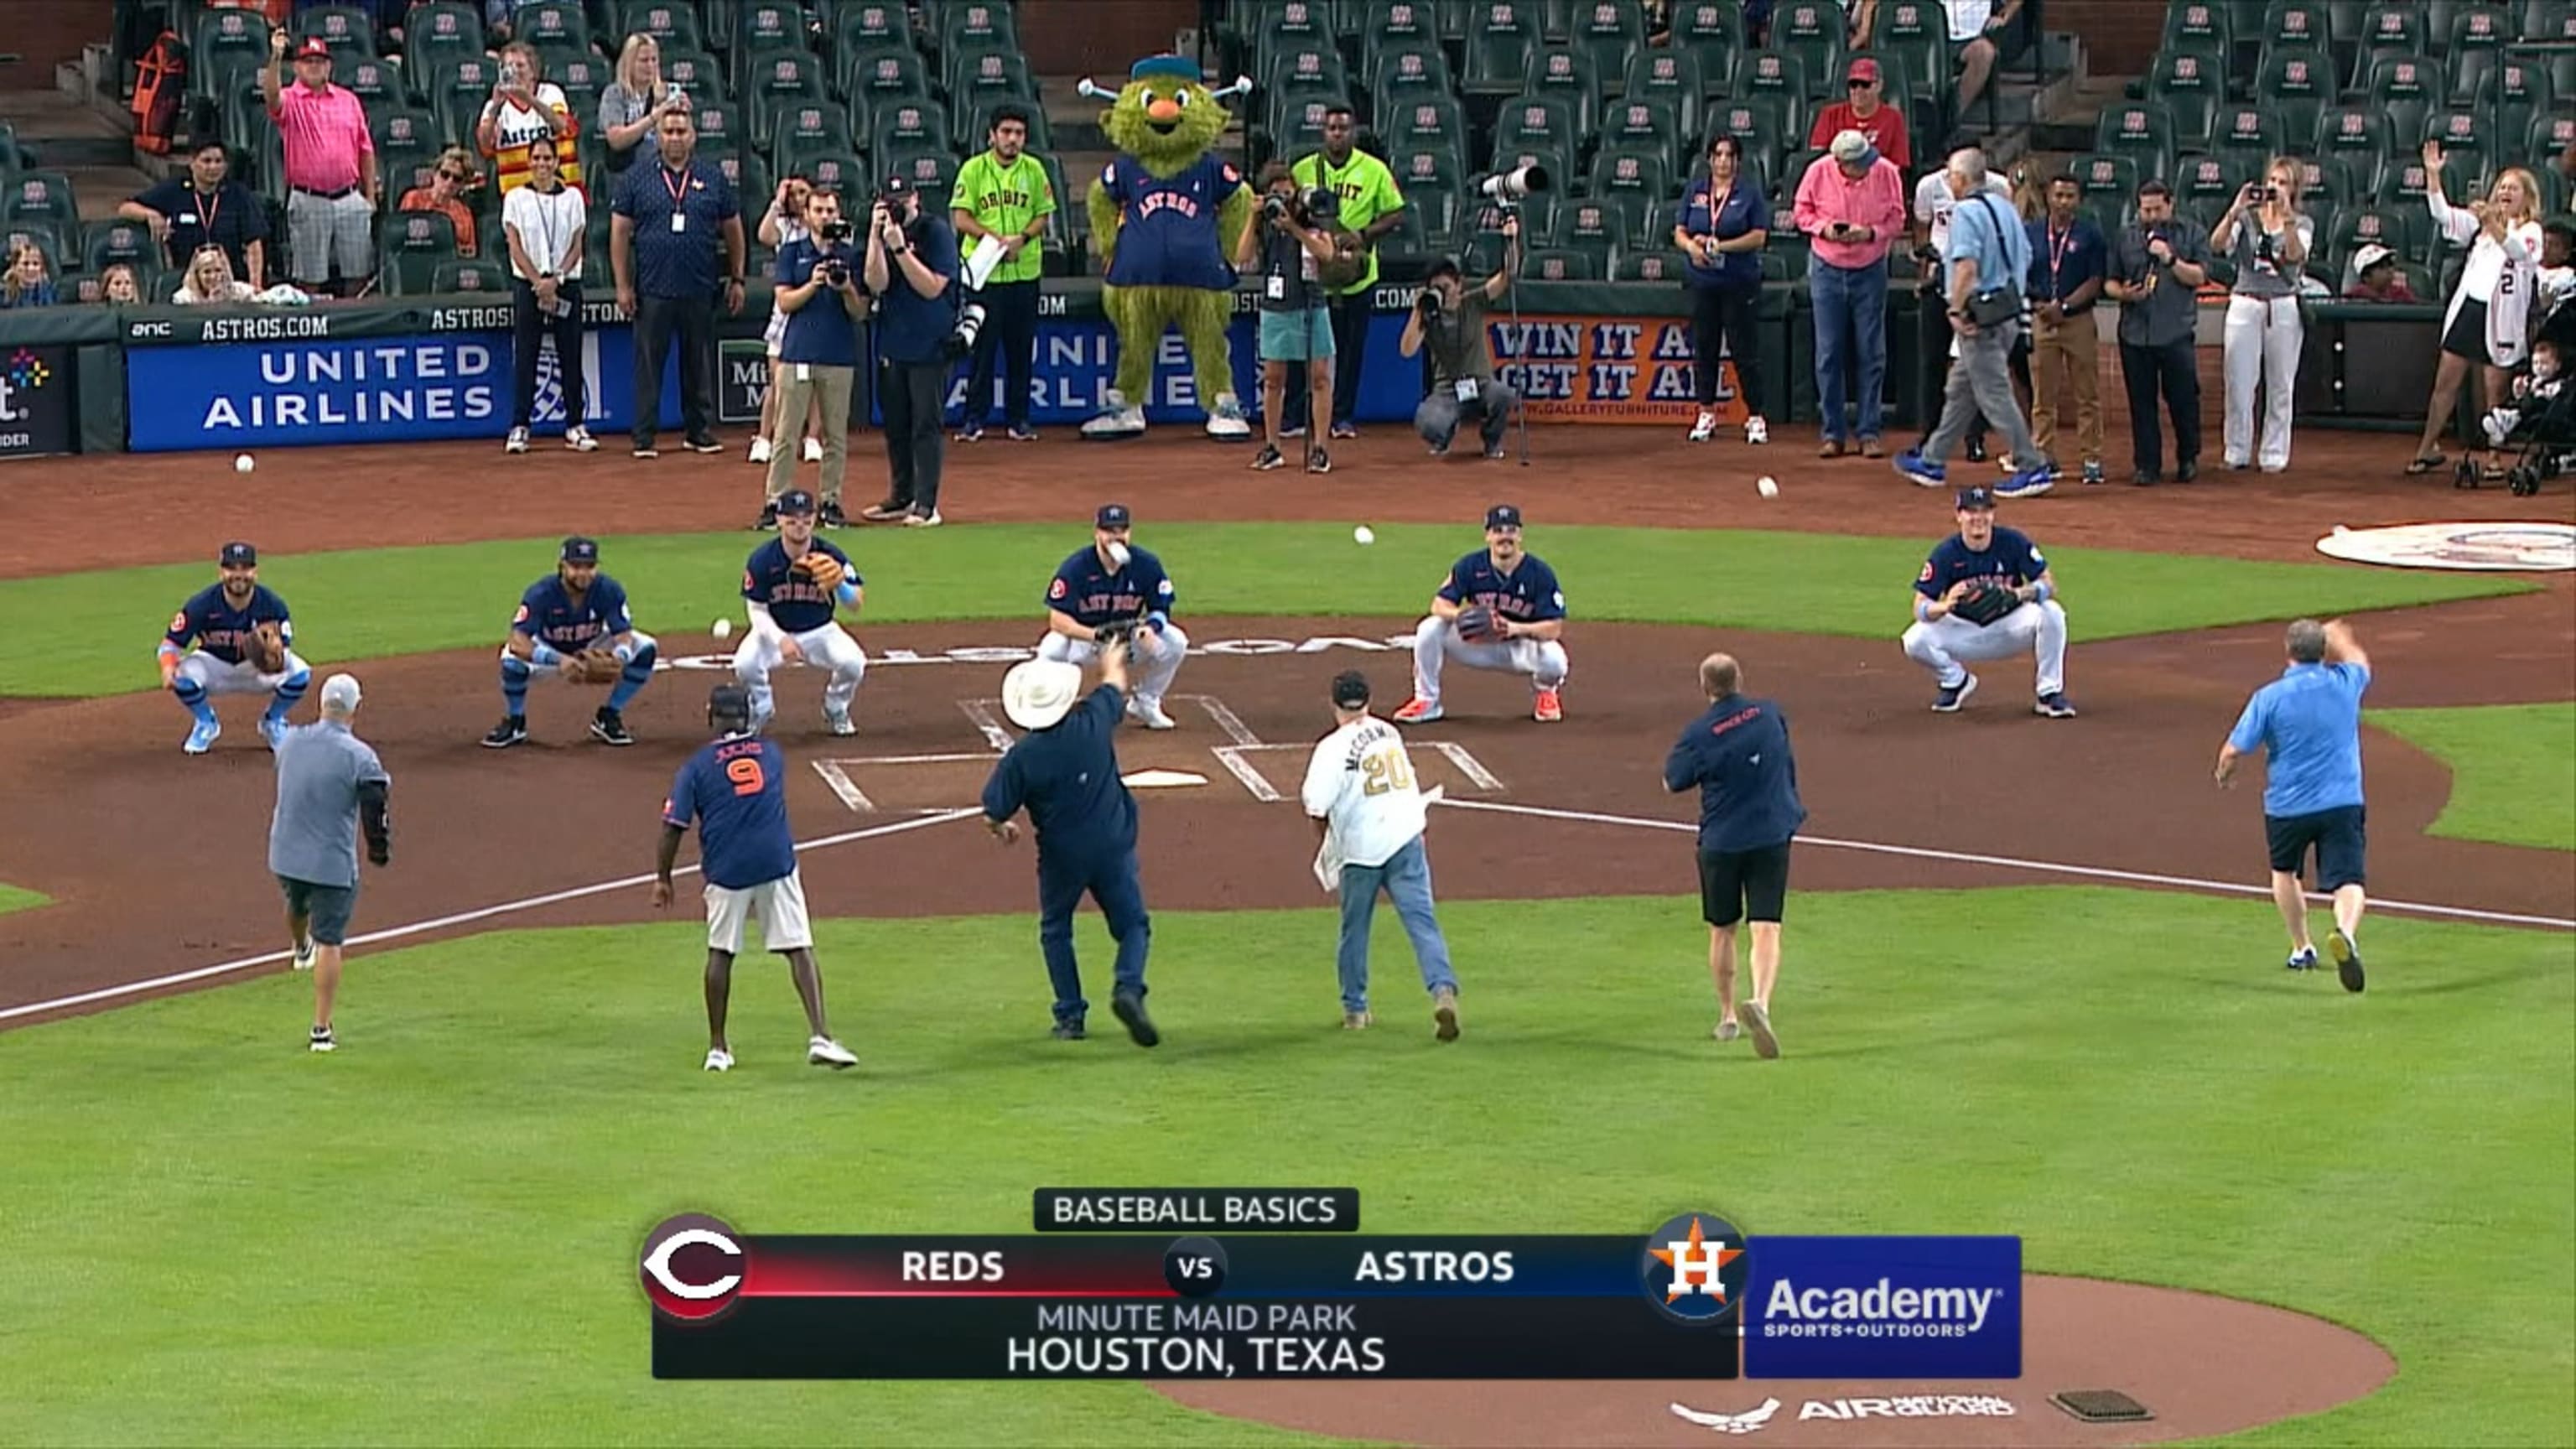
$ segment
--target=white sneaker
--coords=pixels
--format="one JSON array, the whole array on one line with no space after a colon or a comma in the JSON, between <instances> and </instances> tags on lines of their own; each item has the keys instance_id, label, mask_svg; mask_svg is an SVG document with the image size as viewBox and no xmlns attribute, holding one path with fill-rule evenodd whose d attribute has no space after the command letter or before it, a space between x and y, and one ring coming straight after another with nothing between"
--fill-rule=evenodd
<instances>
[{"instance_id":1,"label":"white sneaker","mask_svg":"<svg viewBox=\"0 0 2576 1449\"><path fill-rule=\"evenodd\" d=\"M1758 416L1749 417L1745 425L1745 440L1750 445L1767 445L1769 439L1766 420Z\"/></svg>"},{"instance_id":2,"label":"white sneaker","mask_svg":"<svg viewBox=\"0 0 2576 1449\"><path fill-rule=\"evenodd\" d=\"M293 954L293 970L304 971L313 969L315 962L315 945L308 937L295 943Z\"/></svg>"},{"instance_id":3,"label":"white sneaker","mask_svg":"<svg viewBox=\"0 0 2576 1449\"><path fill-rule=\"evenodd\" d=\"M809 437L803 440L802 457L805 463L819 463L823 460L824 452L820 438Z\"/></svg>"},{"instance_id":4,"label":"white sneaker","mask_svg":"<svg viewBox=\"0 0 2576 1449\"><path fill-rule=\"evenodd\" d=\"M729 1051L719 1048L709 1050L705 1059L703 1070L711 1072L722 1072L729 1071L735 1063Z\"/></svg>"},{"instance_id":5,"label":"white sneaker","mask_svg":"<svg viewBox=\"0 0 2576 1449\"><path fill-rule=\"evenodd\" d=\"M1158 703L1138 697L1131 700L1126 711L1128 716L1151 730L1170 730L1176 728L1176 722L1163 711Z\"/></svg>"},{"instance_id":6,"label":"white sneaker","mask_svg":"<svg viewBox=\"0 0 2576 1449\"><path fill-rule=\"evenodd\" d=\"M857 1065L856 1056L831 1038L817 1036L809 1039L808 1064L844 1069Z\"/></svg>"},{"instance_id":7,"label":"white sneaker","mask_svg":"<svg viewBox=\"0 0 2576 1449\"><path fill-rule=\"evenodd\" d=\"M312 1027L308 1033L308 1050L314 1053L330 1053L336 1051L336 1035L331 1027Z\"/></svg>"},{"instance_id":8,"label":"white sneaker","mask_svg":"<svg viewBox=\"0 0 2576 1449\"><path fill-rule=\"evenodd\" d=\"M586 453L596 451L598 446L595 439L586 428L576 425L567 429L564 435L565 446L570 450Z\"/></svg>"},{"instance_id":9,"label":"white sneaker","mask_svg":"<svg viewBox=\"0 0 2576 1449\"><path fill-rule=\"evenodd\" d=\"M525 454L529 447L529 430L524 427L511 427L505 441L505 452L511 454Z\"/></svg>"},{"instance_id":10,"label":"white sneaker","mask_svg":"<svg viewBox=\"0 0 2576 1449\"><path fill-rule=\"evenodd\" d=\"M771 443L766 437L756 437L749 446L748 461L754 464L764 464L770 461L773 455Z\"/></svg>"},{"instance_id":11,"label":"white sneaker","mask_svg":"<svg viewBox=\"0 0 2576 1449\"><path fill-rule=\"evenodd\" d=\"M1703 410L1699 414L1688 436L1688 442L1706 442L1712 440L1718 424L1715 412Z\"/></svg>"},{"instance_id":12,"label":"white sneaker","mask_svg":"<svg viewBox=\"0 0 2576 1449\"><path fill-rule=\"evenodd\" d=\"M911 527L934 527L941 526L944 520L940 514L934 511L926 514L915 511L905 516L904 523Z\"/></svg>"},{"instance_id":13,"label":"white sneaker","mask_svg":"<svg viewBox=\"0 0 2576 1449\"><path fill-rule=\"evenodd\" d=\"M848 711L837 711L826 709L824 715L826 723L832 734L839 736L850 736L856 733L855 725Z\"/></svg>"}]
</instances>

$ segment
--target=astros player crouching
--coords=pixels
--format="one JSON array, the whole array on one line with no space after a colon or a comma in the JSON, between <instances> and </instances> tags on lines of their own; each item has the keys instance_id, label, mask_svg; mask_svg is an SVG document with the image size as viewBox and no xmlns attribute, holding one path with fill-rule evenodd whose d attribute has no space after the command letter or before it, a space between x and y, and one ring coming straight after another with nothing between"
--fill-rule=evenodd
<instances>
[{"instance_id":1,"label":"astros player crouching","mask_svg":"<svg viewBox=\"0 0 2576 1449\"><path fill-rule=\"evenodd\" d=\"M574 535L563 540L555 572L526 588L498 660L506 717L481 741L487 748L508 748L527 740L526 697L536 670L547 669L572 682L596 683L609 676L616 679L606 703L597 710L588 732L612 747L633 744L621 713L652 678L657 657L657 640L633 628L627 596L620 582L600 571L598 544L592 539Z\"/></svg>"},{"instance_id":2,"label":"astros player crouching","mask_svg":"<svg viewBox=\"0 0 2576 1449\"><path fill-rule=\"evenodd\" d=\"M1096 511L1094 544L1069 556L1055 573L1046 594L1048 632L1035 647L1038 658L1087 666L1098 654L1098 631L1109 624L1142 622L1130 645L1137 664L1134 690L1126 709L1127 717L1155 730L1173 730L1175 723L1161 706L1189 647L1188 637L1168 616L1176 594L1167 572L1155 553L1131 546L1132 517L1126 505L1108 502Z\"/></svg>"},{"instance_id":3,"label":"astros player crouching","mask_svg":"<svg viewBox=\"0 0 2576 1449\"><path fill-rule=\"evenodd\" d=\"M823 698L824 718L833 735L856 733L849 710L866 671L866 652L834 619L836 605L856 612L863 602L863 581L841 549L815 536L817 501L810 491L792 488L777 498L779 534L756 549L747 560L742 591L751 626L733 661L734 673L750 694L752 733L765 729L774 712L770 675L780 664L809 663L830 671Z\"/></svg>"},{"instance_id":4,"label":"astros player crouching","mask_svg":"<svg viewBox=\"0 0 2576 1449\"><path fill-rule=\"evenodd\" d=\"M1962 661L1995 660L2036 652L2035 713L2052 718L2072 718L2077 712L2063 693L2067 619L2046 561L2027 535L1995 524L1995 493L1989 486L1961 488L1955 499L1958 532L1935 546L1918 576L1913 602L1914 622L1901 637L1907 656L1937 674L1938 688L1933 710L1956 713L1979 684Z\"/></svg>"},{"instance_id":5,"label":"astros player crouching","mask_svg":"<svg viewBox=\"0 0 2576 1449\"><path fill-rule=\"evenodd\" d=\"M1391 716L1397 723L1424 723L1442 718L1441 679L1446 663L1454 660L1470 667L1526 675L1534 680L1533 718L1549 723L1562 719L1560 689L1569 671L1568 654L1561 640L1565 619L1565 598L1550 566L1522 548L1522 514L1516 506L1502 503L1489 509L1485 522L1486 549L1460 558L1434 597L1431 614L1415 630L1415 696Z\"/></svg>"},{"instance_id":6,"label":"astros player crouching","mask_svg":"<svg viewBox=\"0 0 2576 1449\"><path fill-rule=\"evenodd\" d=\"M162 682L196 720L182 748L189 755L206 754L222 730L210 697L223 694L270 692L273 699L259 726L273 751L285 731L287 716L310 686L310 667L291 650L293 631L287 605L277 594L258 583L257 550L248 542L225 543L219 553L220 580L191 596L173 617L157 652Z\"/></svg>"}]
</instances>

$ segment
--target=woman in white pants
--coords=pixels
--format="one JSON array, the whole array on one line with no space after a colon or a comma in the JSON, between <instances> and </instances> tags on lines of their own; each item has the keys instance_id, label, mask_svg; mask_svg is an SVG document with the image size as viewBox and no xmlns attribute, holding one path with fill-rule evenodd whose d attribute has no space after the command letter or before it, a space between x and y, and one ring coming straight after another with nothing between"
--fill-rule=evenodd
<instances>
[{"instance_id":1,"label":"woman in white pants","mask_svg":"<svg viewBox=\"0 0 2576 1449\"><path fill-rule=\"evenodd\" d=\"M2280 473L2288 465L2294 398L2304 331L2298 303L2301 274L2314 240L2313 223L2299 209L2300 165L2278 156L2268 163L2262 180L2248 184L2211 232L2211 252L2231 259L2236 275L2224 328L2224 455L2228 468L2241 470L2258 461L2265 473ZM2264 399L2258 446L2254 402L2259 386Z\"/></svg>"},{"instance_id":2,"label":"woman in white pants","mask_svg":"<svg viewBox=\"0 0 2576 1449\"><path fill-rule=\"evenodd\" d=\"M2422 475L2447 463L2438 446L2441 433L2450 424L2460 388L2472 365L2480 366L2488 406L2501 405L2510 394L2510 372L2525 359L2528 322L2544 235L2538 221L2539 193L2535 176L2521 168L2506 168L2496 177L2485 200L2456 207L2448 202L2440 176L2444 157L2438 142L2427 140L2421 153L2427 176L2427 203L2435 224L2449 245L2471 247L2463 274L2446 307L2440 357L2418 453L2405 472ZM2487 475L2501 482L2502 465L2491 456Z\"/></svg>"}]
</instances>

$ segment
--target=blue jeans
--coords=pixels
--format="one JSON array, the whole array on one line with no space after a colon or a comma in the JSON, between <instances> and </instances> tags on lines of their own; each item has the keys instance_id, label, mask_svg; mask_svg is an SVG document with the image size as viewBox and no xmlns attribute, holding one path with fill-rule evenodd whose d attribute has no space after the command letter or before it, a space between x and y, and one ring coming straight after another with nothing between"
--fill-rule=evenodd
<instances>
[{"instance_id":1,"label":"blue jeans","mask_svg":"<svg viewBox=\"0 0 2576 1449\"><path fill-rule=\"evenodd\" d=\"M1341 921L1337 965L1344 1011L1366 1011L1371 924L1381 888L1389 896L1412 944L1426 991L1456 990L1448 949L1435 916L1430 870L1423 840L1419 835L1378 866L1345 865L1340 886Z\"/></svg>"},{"instance_id":2,"label":"blue jeans","mask_svg":"<svg viewBox=\"0 0 2576 1449\"><path fill-rule=\"evenodd\" d=\"M1888 285L1887 265L1884 260L1870 266L1848 269L1813 260L1808 278L1815 327L1817 384L1823 439L1844 443L1852 438L1845 419L1844 374L1847 361L1856 360L1859 394L1857 437L1868 440L1880 436L1887 359L1885 337ZM1847 329L1856 354L1845 351Z\"/></svg>"},{"instance_id":3,"label":"blue jeans","mask_svg":"<svg viewBox=\"0 0 2576 1449\"><path fill-rule=\"evenodd\" d=\"M1065 859L1040 855L1038 866L1040 905L1040 945L1055 997L1053 1012L1057 1024L1083 1022L1089 1006L1082 993L1072 934L1073 914L1085 893L1099 906L1118 950L1114 970L1116 989L1143 995L1150 926L1133 848L1098 857Z\"/></svg>"}]
</instances>

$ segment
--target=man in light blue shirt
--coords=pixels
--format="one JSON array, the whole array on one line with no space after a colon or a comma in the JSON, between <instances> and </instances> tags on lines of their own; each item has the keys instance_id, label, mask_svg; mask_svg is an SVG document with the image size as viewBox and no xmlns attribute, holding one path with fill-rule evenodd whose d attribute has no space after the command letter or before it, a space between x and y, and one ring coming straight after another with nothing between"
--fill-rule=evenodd
<instances>
[{"instance_id":1,"label":"man in light blue shirt","mask_svg":"<svg viewBox=\"0 0 2576 1449\"><path fill-rule=\"evenodd\" d=\"M2229 786L2239 760L2259 749L2267 753L2264 808L2273 895L2292 942L2289 970L2311 970L2317 964L2301 879L2306 855L2315 850L2319 886L2331 895L2336 926L2328 944L2344 988L2357 993L2364 989L2363 965L2354 940L2365 908L2365 817L2359 728L2362 697L2371 679L2370 664L2345 623L2302 619L2290 624L2285 637L2289 666L2282 677L2255 691L2219 754L2215 776L2222 789Z\"/></svg>"},{"instance_id":2,"label":"man in light blue shirt","mask_svg":"<svg viewBox=\"0 0 2576 1449\"><path fill-rule=\"evenodd\" d=\"M370 862L382 868L390 861L387 797L391 780L372 748L355 737L349 725L361 696L357 680L343 673L326 680L320 694L321 720L286 730L274 748L277 793L269 844L269 864L286 898L295 968L315 970L315 1016L309 1039L310 1051L335 1051L332 1017L346 933L358 888L357 837L363 827Z\"/></svg>"},{"instance_id":3,"label":"man in light blue shirt","mask_svg":"<svg viewBox=\"0 0 2576 1449\"><path fill-rule=\"evenodd\" d=\"M2021 220L2010 204L1985 192L1986 161L1982 150L1967 146L1951 153L1943 177L1957 202L1943 259L1949 314L1960 352L1948 375L1939 423L1921 449L1908 449L1895 460L1896 471L1921 486L1937 489L1946 485L1946 462L1981 414L2004 431L2015 473L1994 487L1998 498L2034 497L2053 487L2053 471L2034 443L2011 386L2009 361L2024 324L2018 314L1980 325L1971 315L1972 301L2006 288L2017 298L2030 269L2030 243Z\"/></svg>"}]
</instances>

